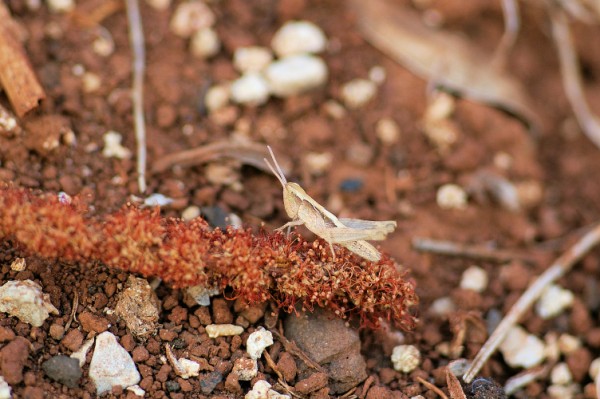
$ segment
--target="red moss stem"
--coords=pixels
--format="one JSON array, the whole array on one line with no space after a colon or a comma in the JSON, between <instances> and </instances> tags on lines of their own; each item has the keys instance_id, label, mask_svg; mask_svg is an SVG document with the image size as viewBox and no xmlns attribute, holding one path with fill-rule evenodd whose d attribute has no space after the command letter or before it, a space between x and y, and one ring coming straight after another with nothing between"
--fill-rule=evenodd
<instances>
[{"instance_id":1,"label":"red moss stem","mask_svg":"<svg viewBox=\"0 0 600 399\"><path fill-rule=\"evenodd\" d=\"M299 235L261 232L254 235L250 229L211 229L205 221L199 218L189 222L174 218L162 218L157 210L143 210L129 205L115 213L99 217L86 217L87 209L76 199L66 205L54 194L33 195L30 191L12 188L0 188L0 241L8 240L37 256L75 262L98 261L112 267L147 276L157 276L177 289L197 285L217 285L221 290L230 287L234 295L248 302L274 301L286 311L293 311L297 304L308 310L316 306L329 308L342 318L359 316L363 325L378 326L379 319L384 318L405 329L411 329L416 321L410 309L418 302L414 289L414 284L406 280L406 272L400 272L396 264L386 256L378 263L368 262L344 249L338 247L335 262L331 258L328 245L320 240L309 243Z\"/></svg>"}]
</instances>

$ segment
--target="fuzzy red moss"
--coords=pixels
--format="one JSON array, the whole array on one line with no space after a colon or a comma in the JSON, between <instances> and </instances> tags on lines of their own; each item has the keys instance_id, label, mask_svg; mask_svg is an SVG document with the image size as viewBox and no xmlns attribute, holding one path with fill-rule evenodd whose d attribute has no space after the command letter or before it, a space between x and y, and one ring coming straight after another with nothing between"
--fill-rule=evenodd
<instances>
[{"instance_id":1,"label":"fuzzy red moss","mask_svg":"<svg viewBox=\"0 0 600 399\"><path fill-rule=\"evenodd\" d=\"M56 195L46 194L37 196L26 190L0 187L0 240L9 240L38 256L66 261L100 261L108 266L148 276L156 276L177 288L203 284L216 285L223 289L230 287L234 295L248 302L274 301L286 311L294 311L298 305L307 310L317 306L329 308L342 318L359 316L363 325L375 326L382 317L405 329L413 328L415 319L410 310L417 302L413 284L405 280L405 272L399 272L396 264L386 256L378 263L369 262L340 247L336 249L336 261L332 260L328 245L320 240L309 243L297 234L265 233L253 234L251 230L221 229L211 230L202 218L187 223L179 219L161 217L158 211L143 210L130 206L104 217L86 217L86 208L75 201L69 204L62 203Z\"/></svg>"}]
</instances>

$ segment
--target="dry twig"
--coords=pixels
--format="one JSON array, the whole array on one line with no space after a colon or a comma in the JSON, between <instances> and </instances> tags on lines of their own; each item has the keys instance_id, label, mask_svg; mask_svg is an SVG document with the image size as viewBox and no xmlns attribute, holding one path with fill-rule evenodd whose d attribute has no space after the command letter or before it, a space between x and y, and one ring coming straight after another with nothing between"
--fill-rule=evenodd
<instances>
[{"instance_id":1,"label":"dry twig","mask_svg":"<svg viewBox=\"0 0 600 399\"><path fill-rule=\"evenodd\" d=\"M133 113L137 146L137 166L139 191L143 194L146 190L146 141L145 122L143 106L143 83L145 67L145 54L144 39L138 1L136 0L126 0L127 12L129 23L130 40L133 56L133 80L132 91Z\"/></svg>"},{"instance_id":2,"label":"dry twig","mask_svg":"<svg viewBox=\"0 0 600 399\"><path fill-rule=\"evenodd\" d=\"M414 238L412 242L412 247L417 251L449 256L463 257L477 259L499 262L505 262L517 259L533 263L535 262L534 257L516 252L490 248L483 246L475 245L461 244L449 241L437 240L422 238Z\"/></svg>"},{"instance_id":3,"label":"dry twig","mask_svg":"<svg viewBox=\"0 0 600 399\"><path fill-rule=\"evenodd\" d=\"M40 101L46 97L45 93L38 80L28 60L22 45L18 39L14 28L16 24L12 18L8 9L4 2L0 2L0 83L6 93L17 116L22 117L28 112L37 107Z\"/></svg>"},{"instance_id":4,"label":"dry twig","mask_svg":"<svg viewBox=\"0 0 600 399\"><path fill-rule=\"evenodd\" d=\"M429 382L421 377L416 377L417 380L423 385L427 388L431 390L441 397L443 399L448 399L448 398L442 390L433 384Z\"/></svg>"},{"instance_id":5,"label":"dry twig","mask_svg":"<svg viewBox=\"0 0 600 399\"><path fill-rule=\"evenodd\" d=\"M600 222L592 230L585 235L574 245L561 256L527 289L502 320L476 356L471 365L463 377L463 380L468 383L472 381L475 376L487 360L495 351L501 343L512 326L516 324L521 317L541 295L547 286L551 284L569 271L575 263L579 260L600 242Z\"/></svg>"}]
</instances>

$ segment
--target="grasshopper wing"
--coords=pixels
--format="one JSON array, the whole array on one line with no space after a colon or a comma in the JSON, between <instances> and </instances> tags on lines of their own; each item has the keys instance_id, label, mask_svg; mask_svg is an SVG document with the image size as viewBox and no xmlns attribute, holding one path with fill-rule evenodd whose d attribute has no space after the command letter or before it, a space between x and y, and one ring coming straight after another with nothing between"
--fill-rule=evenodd
<instances>
[{"instance_id":1,"label":"grasshopper wing","mask_svg":"<svg viewBox=\"0 0 600 399\"><path fill-rule=\"evenodd\" d=\"M357 240L359 241L348 242L339 244L345 247L352 252L368 260L373 262L377 262L381 259L381 255L379 251L375 247L369 243L363 240Z\"/></svg>"},{"instance_id":2,"label":"grasshopper wing","mask_svg":"<svg viewBox=\"0 0 600 399\"><path fill-rule=\"evenodd\" d=\"M344 218L339 218L339 221L345 226L351 228L357 229L380 230L385 232L390 233L394 231L397 225L396 221L374 221L358 219Z\"/></svg>"}]
</instances>

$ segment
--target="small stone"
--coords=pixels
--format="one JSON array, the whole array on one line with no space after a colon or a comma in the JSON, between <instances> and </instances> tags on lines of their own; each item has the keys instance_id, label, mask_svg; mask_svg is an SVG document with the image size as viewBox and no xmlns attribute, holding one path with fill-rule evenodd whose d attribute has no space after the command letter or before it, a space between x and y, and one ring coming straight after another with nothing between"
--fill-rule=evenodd
<instances>
[{"instance_id":1,"label":"small stone","mask_svg":"<svg viewBox=\"0 0 600 399\"><path fill-rule=\"evenodd\" d=\"M16 258L11 264L10 266L11 270L19 272L25 270L26 266L26 263L25 258Z\"/></svg>"},{"instance_id":2,"label":"small stone","mask_svg":"<svg viewBox=\"0 0 600 399\"><path fill-rule=\"evenodd\" d=\"M566 333L564 333L559 336L557 344L559 349L561 353L565 355L569 355L577 350L582 347L582 342L580 338Z\"/></svg>"},{"instance_id":3,"label":"small stone","mask_svg":"<svg viewBox=\"0 0 600 399\"><path fill-rule=\"evenodd\" d=\"M216 32L211 28L202 28L193 34L190 43L190 51L193 56L204 59L210 58L218 53L221 47L221 42Z\"/></svg>"},{"instance_id":4,"label":"small stone","mask_svg":"<svg viewBox=\"0 0 600 399\"><path fill-rule=\"evenodd\" d=\"M569 385L550 385L547 389L547 393L550 398L555 399L574 399L576 394L579 392L579 387L575 384L571 384Z\"/></svg>"},{"instance_id":5,"label":"small stone","mask_svg":"<svg viewBox=\"0 0 600 399\"><path fill-rule=\"evenodd\" d=\"M127 389L125 390L133 392L136 396L143 397L145 396L145 391L138 385L134 385L127 387Z\"/></svg>"},{"instance_id":6,"label":"small stone","mask_svg":"<svg viewBox=\"0 0 600 399\"><path fill-rule=\"evenodd\" d=\"M47 0L47 3L48 7L52 12L57 13L65 13L73 11L75 7L75 1L73 0Z\"/></svg>"},{"instance_id":7,"label":"small stone","mask_svg":"<svg viewBox=\"0 0 600 399\"><path fill-rule=\"evenodd\" d=\"M23 369L28 358L31 347L31 343L26 339L22 337L16 337L15 339L0 349L0 373L8 384L13 385L20 384L23 380Z\"/></svg>"},{"instance_id":8,"label":"small stone","mask_svg":"<svg viewBox=\"0 0 600 399\"><path fill-rule=\"evenodd\" d=\"M375 127L375 131L378 138L383 144L389 145L394 144L398 142L400 138L400 129L397 123L393 119L389 118L381 118L377 123Z\"/></svg>"},{"instance_id":9,"label":"small stone","mask_svg":"<svg viewBox=\"0 0 600 399\"><path fill-rule=\"evenodd\" d=\"M455 184L445 184L438 189L436 196L436 201L439 207L443 209L462 209L466 208L467 204L467 194L463 188Z\"/></svg>"},{"instance_id":10,"label":"small stone","mask_svg":"<svg viewBox=\"0 0 600 399\"><path fill-rule=\"evenodd\" d=\"M258 373L258 365L256 359L240 358L234 362L232 373L236 374L239 381L249 381L253 379Z\"/></svg>"},{"instance_id":11,"label":"small stone","mask_svg":"<svg viewBox=\"0 0 600 399\"><path fill-rule=\"evenodd\" d=\"M143 199L143 207L161 207L169 205L173 203L174 199L159 193L154 193Z\"/></svg>"},{"instance_id":12,"label":"small stone","mask_svg":"<svg viewBox=\"0 0 600 399\"><path fill-rule=\"evenodd\" d=\"M508 365L514 368L518 367L529 368L533 367L541 363L546 356L544 343L540 339L533 335L529 334L521 326L514 326L507 334L499 349Z\"/></svg>"},{"instance_id":13,"label":"small stone","mask_svg":"<svg viewBox=\"0 0 600 399\"><path fill-rule=\"evenodd\" d=\"M86 311L81 313L78 317L79 322L82 328L86 332L95 332L99 333L107 330L109 326L108 320L99 316L93 314L90 312Z\"/></svg>"},{"instance_id":14,"label":"small stone","mask_svg":"<svg viewBox=\"0 0 600 399\"><path fill-rule=\"evenodd\" d=\"M405 373L409 373L416 369L420 362L421 358L420 351L413 345L399 345L394 348L391 357L392 362L395 370Z\"/></svg>"},{"instance_id":15,"label":"small stone","mask_svg":"<svg viewBox=\"0 0 600 399\"><path fill-rule=\"evenodd\" d=\"M211 87L207 92L204 101L205 105L209 112L214 112L218 110L223 108L228 105L230 98L230 87L227 85L217 85Z\"/></svg>"},{"instance_id":16,"label":"small stone","mask_svg":"<svg viewBox=\"0 0 600 399\"><path fill-rule=\"evenodd\" d=\"M10 385L5 381L4 377L0 375L0 399L10 399L12 398L11 389Z\"/></svg>"},{"instance_id":17,"label":"small stone","mask_svg":"<svg viewBox=\"0 0 600 399\"><path fill-rule=\"evenodd\" d=\"M176 374L184 379L189 379L187 378L198 376L200 369L200 364L194 361L184 358L177 359L173 353L171 348L168 344L165 346L166 354L167 358L173 369Z\"/></svg>"},{"instance_id":18,"label":"small stone","mask_svg":"<svg viewBox=\"0 0 600 399\"><path fill-rule=\"evenodd\" d=\"M78 382L82 375L82 371L77 359L74 359L64 355L57 355L42 363L42 368L47 376L52 379L71 388L74 388L78 386Z\"/></svg>"},{"instance_id":19,"label":"small stone","mask_svg":"<svg viewBox=\"0 0 600 399\"><path fill-rule=\"evenodd\" d=\"M537 302L535 308L537 314L542 318L546 320L555 317L560 314L566 309L573 305L574 295L572 292L557 285L553 284L546 288Z\"/></svg>"},{"instance_id":20,"label":"small stone","mask_svg":"<svg viewBox=\"0 0 600 399\"><path fill-rule=\"evenodd\" d=\"M49 332L50 336L54 339L58 341L62 339L63 336L65 331L64 326L57 324L52 324L50 327Z\"/></svg>"},{"instance_id":21,"label":"small stone","mask_svg":"<svg viewBox=\"0 0 600 399\"><path fill-rule=\"evenodd\" d=\"M202 0L193 0L181 3L176 9L170 22L170 28L173 33L186 39L196 32L204 28L208 28L214 25L216 19L214 14L208 6Z\"/></svg>"},{"instance_id":22,"label":"small stone","mask_svg":"<svg viewBox=\"0 0 600 399\"><path fill-rule=\"evenodd\" d=\"M295 386L296 391L301 394L308 394L312 392L316 391L326 386L328 381L327 374L323 373L315 373L304 379L297 382Z\"/></svg>"},{"instance_id":23,"label":"small stone","mask_svg":"<svg viewBox=\"0 0 600 399\"><path fill-rule=\"evenodd\" d=\"M262 355L263 351L269 346L273 344L273 340L272 333L262 327L260 327L250 335L247 340L246 344L247 352L252 359L259 359Z\"/></svg>"},{"instance_id":24,"label":"small stone","mask_svg":"<svg viewBox=\"0 0 600 399\"><path fill-rule=\"evenodd\" d=\"M213 314L213 320L215 324L228 324L232 323L234 318L233 314L230 309L228 303L225 299L221 298L216 298L213 302L212 310Z\"/></svg>"},{"instance_id":25,"label":"small stone","mask_svg":"<svg viewBox=\"0 0 600 399\"><path fill-rule=\"evenodd\" d=\"M184 221L190 221L200 216L200 209L198 206L192 205L193 206L189 206L182 211L181 216Z\"/></svg>"},{"instance_id":26,"label":"small stone","mask_svg":"<svg viewBox=\"0 0 600 399\"><path fill-rule=\"evenodd\" d=\"M378 85L380 85L385 81L387 73L386 72L385 68L381 66L373 66L369 71L368 76L371 81Z\"/></svg>"},{"instance_id":27,"label":"small stone","mask_svg":"<svg viewBox=\"0 0 600 399\"><path fill-rule=\"evenodd\" d=\"M290 395L280 393L271 389L271 385L267 381L259 380L254 385L251 391L246 394L244 398L247 399L291 399Z\"/></svg>"},{"instance_id":28,"label":"small stone","mask_svg":"<svg viewBox=\"0 0 600 399\"><path fill-rule=\"evenodd\" d=\"M323 32L319 27L312 23L307 21L290 21L283 25L275 34L272 40L271 45L276 54L281 57L304 54L319 53L325 50L327 44L327 40Z\"/></svg>"},{"instance_id":29,"label":"small stone","mask_svg":"<svg viewBox=\"0 0 600 399\"><path fill-rule=\"evenodd\" d=\"M442 297L435 300L429 308L428 311L439 316L443 316L455 311L456 307L455 303L453 302L452 298L448 297Z\"/></svg>"},{"instance_id":30,"label":"small stone","mask_svg":"<svg viewBox=\"0 0 600 399\"><path fill-rule=\"evenodd\" d=\"M203 285L199 285L197 286L190 287L185 291L195 300L198 305L203 306L210 306L211 301L210 300L211 297L219 294L219 289L215 287L207 287Z\"/></svg>"},{"instance_id":31,"label":"small stone","mask_svg":"<svg viewBox=\"0 0 600 399\"><path fill-rule=\"evenodd\" d=\"M327 67L323 60L317 57L308 55L298 55L286 57L270 64L265 71L265 76L269 87L272 94L281 97L288 97L302 93L321 86L326 82L328 74Z\"/></svg>"},{"instance_id":32,"label":"small stone","mask_svg":"<svg viewBox=\"0 0 600 399\"><path fill-rule=\"evenodd\" d=\"M359 166L368 166L371 162L374 156L374 151L373 147L368 144L361 141L362 142L355 142L348 145L345 156L351 162Z\"/></svg>"},{"instance_id":33,"label":"small stone","mask_svg":"<svg viewBox=\"0 0 600 399\"><path fill-rule=\"evenodd\" d=\"M98 395L112 390L113 386L119 386L123 388L137 384L140 380L140 375L130 355L117 341L115 336L109 332L104 332L96 337L96 345L89 369L89 377L94 381Z\"/></svg>"},{"instance_id":34,"label":"small stone","mask_svg":"<svg viewBox=\"0 0 600 399\"><path fill-rule=\"evenodd\" d=\"M264 104L268 99L270 95L269 86L261 74L256 73L247 73L233 82L230 87L232 100L238 104L259 105Z\"/></svg>"},{"instance_id":35,"label":"small stone","mask_svg":"<svg viewBox=\"0 0 600 399\"><path fill-rule=\"evenodd\" d=\"M472 290L480 293L484 291L487 286L488 282L488 277L487 272L483 269L477 266L471 266L463 272L460 284L460 288L465 289Z\"/></svg>"},{"instance_id":36,"label":"small stone","mask_svg":"<svg viewBox=\"0 0 600 399\"><path fill-rule=\"evenodd\" d=\"M205 327L207 333L210 338L216 338L222 336L229 336L238 335L242 334L244 330L242 327L231 324L210 324Z\"/></svg>"},{"instance_id":37,"label":"small stone","mask_svg":"<svg viewBox=\"0 0 600 399\"><path fill-rule=\"evenodd\" d=\"M562 362L557 364L553 367L551 371L550 378L552 384L561 385L567 385L571 383L573 379L569 368L566 363Z\"/></svg>"},{"instance_id":38,"label":"small stone","mask_svg":"<svg viewBox=\"0 0 600 399\"><path fill-rule=\"evenodd\" d=\"M363 106L373 99L377 91L377 85L370 80L362 79L355 79L343 85L341 89L341 98L345 105L349 108L355 109Z\"/></svg>"},{"instance_id":39,"label":"small stone","mask_svg":"<svg viewBox=\"0 0 600 399\"><path fill-rule=\"evenodd\" d=\"M170 6L171 4L171 0L145 0L148 5L156 10L161 11L167 10Z\"/></svg>"},{"instance_id":40,"label":"small stone","mask_svg":"<svg viewBox=\"0 0 600 399\"><path fill-rule=\"evenodd\" d=\"M65 346L69 351L73 352L79 349L83 342L83 336L82 332L78 329L71 329L62 339L61 344Z\"/></svg>"},{"instance_id":41,"label":"small stone","mask_svg":"<svg viewBox=\"0 0 600 399\"><path fill-rule=\"evenodd\" d=\"M20 281L9 281L0 287L0 312L5 312L18 318L22 321L30 324L35 327L40 327L49 316L50 313L58 315L58 311L50 301L48 294L42 293L42 287L35 282L30 280L24 280Z\"/></svg>"},{"instance_id":42,"label":"small stone","mask_svg":"<svg viewBox=\"0 0 600 399\"><path fill-rule=\"evenodd\" d=\"M273 60L273 56L271 52L268 48L256 46L251 46L249 47L241 47L235 50L233 60L235 68L242 73L257 72L263 71Z\"/></svg>"},{"instance_id":43,"label":"small stone","mask_svg":"<svg viewBox=\"0 0 600 399\"><path fill-rule=\"evenodd\" d=\"M600 357L595 359L591 362L589 369L589 375L592 380L594 380L597 378L598 374L600 371Z\"/></svg>"},{"instance_id":44,"label":"small stone","mask_svg":"<svg viewBox=\"0 0 600 399\"><path fill-rule=\"evenodd\" d=\"M122 140L122 136L120 133L113 131L109 131L103 135L104 144L104 148L102 153L105 158L114 157L120 159L129 159L132 155L130 150L125 147L121 145Z\"/></svg>"},{"instance_id":45,"label":"small stone","mask_svg":"<svg viewBox=\"0 0 600 399\"><path fill-rule=\"evenodd\" d=\"M292 355L288 352L284 352L280 354L277 364L277 368L281 371L285 381L291 382L295 379L297 372L297 367L294 359Z\"/></svg>"},{"instance_id":46,"label":"small stone","mask_svg":"<svg viewBox=\"0 0 600 399\"><path fill-rule=\"evenodd\" d=\"M308 170L311 174L315 176L319 176L329 169L333 161L333 156L330 152L326 152L320 153L311 152L305 155L305 163Z\"/></svg>"},{"instance_id":47,"label":"small stone","mask_svg":"<svg viewBox=\"0 0 600 399\"><path fill-rule=\"evenodd\" d=\"M218 383L222 382L223 376L219 371L214 371L203 377L200 381L200 385L202 393L208 395L212 393Z\"/></svg>"},{"instance_id":48,"label":"small stone","mask_svg":"<svg viewBox=\"0 0 600 399\"><path fill-rule=\"evenodd\" d=\"M101 87L102 83L101 78L97 74L90 72L85 72L82 77L82 85L84 93L92 93L96 91Z\"/></svg>"},{"instance_id":49,"label":"small stone","mask_svg":"<svg viewBox=\"0 0 600 399\"><path fill-rule=\"evenodd\" d=\"M118 300L115 309L115 314L119 317L124 320L129 331L136 337L144 339L156 333L158 322L160 315L160 303L155 292L146 279L129 276L124 290L118 296Z\"/></svg>"}]
</instances>

